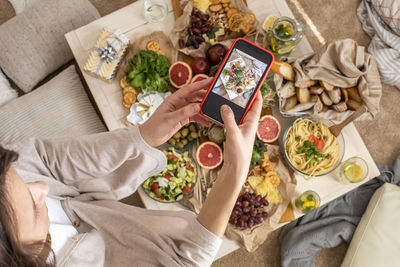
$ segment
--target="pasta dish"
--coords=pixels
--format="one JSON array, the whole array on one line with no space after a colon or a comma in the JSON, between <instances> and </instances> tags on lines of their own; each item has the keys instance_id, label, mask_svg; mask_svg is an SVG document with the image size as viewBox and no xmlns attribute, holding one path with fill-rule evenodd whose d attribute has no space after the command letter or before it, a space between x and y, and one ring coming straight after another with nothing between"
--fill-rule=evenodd
<instances>
[{"instance_id":1,"label":"pasta dish","mask_svg":"<svg viewBox=\"0 0 400 267\"><path fill-rule=\"evenodd\" d=\"M330 170L335 167L339 157L339 144L336 139L336 138L330 131L327 126L320 122L308 119L298 118L293 124L288 131L286 136L284 145L286 154L291 164L298 170L308 175L313 176L326 173Z\"/></svg>"}]
</instances>

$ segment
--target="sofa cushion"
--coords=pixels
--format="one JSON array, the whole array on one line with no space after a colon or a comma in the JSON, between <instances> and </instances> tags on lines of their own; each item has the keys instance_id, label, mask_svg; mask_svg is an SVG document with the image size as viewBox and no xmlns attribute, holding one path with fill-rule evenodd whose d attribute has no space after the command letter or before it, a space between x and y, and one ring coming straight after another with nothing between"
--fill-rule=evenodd
<instances>
[{"instance_id":1,"label":"sofa cushion","mask_svg":"<svg viewBox=\"0 0 400 267\"><path fill-rule=\"evenodd\" d=\"M48 82L30 93L16 99L1 107L0 108L0 143L5 144L31 137L49 138L54 137L83 135L107 131L105 127L95 111L82 85L78 75L75 70L75 66L70 66Z\"/></svg>"},{"instance_id":2,"label":"sofa cushion","mask_svg":"<svg viewBox=\"0 0 400 267\"><path fill-rule=\"evenodd\" d=\"M1 106L13 99L17 98L18 96L17 92L10 86L10 84L7 79L4 75L2 71L0 69L0 106Z\"/></svg>"},{"instance_id":3,"label":"sofa cushion","mask_svg":"<svg viewBox=\"0 0 400 267\"><path fill-rule=\"evenodd\" d=\"M400 187L392 184L386 183L374 193L362 218L355 232L341 267L366 267L389 266L400 266L400 258L398 254L400 250L400 229L399 225L400 219Z\"/></svg>"},{"instance_id":4,"label":"sofa cushion","mask_svg":"<svg viewBox=\"0 0 400 267\"><path fill-rule=\"evenodd\" d=\"M72 53L64 36L68 32L87 24L92 21L100 17L98 12L94 6L87 0L42 0L37 2L20 14L12 18L0 26L0 66L6 75L16 83L23 91L28 92L40 81L72 58Z\"/></svg>"}]
</instances>

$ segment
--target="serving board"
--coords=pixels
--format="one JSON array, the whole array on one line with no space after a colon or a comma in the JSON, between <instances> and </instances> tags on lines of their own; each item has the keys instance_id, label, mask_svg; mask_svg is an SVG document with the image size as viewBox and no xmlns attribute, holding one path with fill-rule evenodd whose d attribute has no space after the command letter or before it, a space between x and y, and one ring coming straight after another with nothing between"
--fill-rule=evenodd
<instances>
[{"instance_id":1,"label":"serving board","mask_svg":"<svg viewBox=\"0 0 400 267\"><path fill-rule=\"evenodd\" d=\"M289 202L289 204L286 210L282 216L279 222L282 223L293 221L295 218L293 209L291 204ZM180 6L180 0L171 0L172 4L172 7L175 19L179 18L183 13L183 12ZM178 53L181 55L179 55L182 60L190 65L191 62L193 58L190 56L186 55L182 53ZM261 116L268 115L272 115L272 111L271 108L263 108L261 115ZM279 145L278 141L274 141L271 145ZM247 7L247 0L243 0L243 1L246 5Z\"/></svg>"}]
</instances>

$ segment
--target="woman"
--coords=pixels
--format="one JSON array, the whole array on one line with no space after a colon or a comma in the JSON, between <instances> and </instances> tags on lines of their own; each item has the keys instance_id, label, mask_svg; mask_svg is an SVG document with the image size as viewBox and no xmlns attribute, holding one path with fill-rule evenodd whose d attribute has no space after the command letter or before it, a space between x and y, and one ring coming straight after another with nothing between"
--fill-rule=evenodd
<instances>
[{"instance_id":1,"label":"woman","mask_svg":"<svg viewBox=\"0 0 400 267\"><path fill-rule=\"evenodd\" d=\"M198 216L186 210L177 212L149 210L127 205L117 201L132 194L145 179L163 170L166 164L165 154L153 147L163 144L177 131L190 120L209 125L204 118L200 117L198 101L202 99L212 78L188 86L168 97L147 122L139 126L83 137L53 140L31 139L0 149L0 266L54 266L76 266L206 266L211 264L218 250L233 207L247 174L258 120L261 110L261 97L258 96L243 124L238 127L235 122L233 113L228 106L222 106L221 111L227 134L224 155L224 163L219 176ZM50 245L54 252L49 255Z\"/></svg>"}]
</instances>

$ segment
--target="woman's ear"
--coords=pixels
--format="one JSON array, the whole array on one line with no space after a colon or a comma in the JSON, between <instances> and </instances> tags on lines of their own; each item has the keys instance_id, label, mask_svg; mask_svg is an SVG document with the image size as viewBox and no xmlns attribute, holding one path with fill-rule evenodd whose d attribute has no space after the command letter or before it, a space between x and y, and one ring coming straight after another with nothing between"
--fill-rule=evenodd
<instances>
[{"instance_id":1,"label":"woman's ear","mask_svg":"<svg viewBox=\"0 0 400 267\"><path fill-rule=\"evenodd\" d=\"M38 182L26 183L27 186L32 196L34 202L36 206L40 206L44 204L49 191L49 187L48 186L45 182L39 181Z\"/></svg>"}]
</instances>

